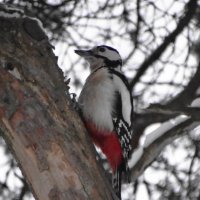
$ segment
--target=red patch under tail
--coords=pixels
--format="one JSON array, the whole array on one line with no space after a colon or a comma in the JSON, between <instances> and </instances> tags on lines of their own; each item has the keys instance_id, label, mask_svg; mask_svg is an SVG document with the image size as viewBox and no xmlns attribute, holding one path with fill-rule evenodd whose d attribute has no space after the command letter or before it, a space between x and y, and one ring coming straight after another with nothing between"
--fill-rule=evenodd
<instances>
[{"instance_id":1,"label":"red patch under tail","mask_svg":"<svg viewBox=\"0 0 200 200\"><path fill-rule=\"evenodd\" d=\"M94 124L87 122L85 124L88 131L95 145L99 147L106 156L113 171L113 173L115 172L120 165L122 161L123 158L121 146L117 135L114 131L110 132L110 131L99 130Z\"/></svg>"}]
</instances>

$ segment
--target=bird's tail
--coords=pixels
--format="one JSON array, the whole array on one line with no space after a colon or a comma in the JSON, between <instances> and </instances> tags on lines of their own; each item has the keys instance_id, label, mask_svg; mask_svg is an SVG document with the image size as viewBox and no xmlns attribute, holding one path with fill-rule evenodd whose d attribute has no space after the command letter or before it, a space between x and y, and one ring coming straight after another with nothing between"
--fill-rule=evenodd
<instances>
[{"instance_id":1,"label":"bird's tail","mask_svg":"<svg viewBox=\"0 0 200 200\"><path fill-rule=\"evenodd\" d=\"M122 171L119 167L115 172L114 174L113 172L112 179L112 186L116 194L119 198L121 200L121 179Z\"/></svg>"},{"instance_id":2,"label":"bird's tail","mask_svg":"<svg viewBox=\"0 0 200 200\"><path fill-rule=\"evenodd\" d=\"M112 177L112 186L116 194L120 200L121 200L121 188L122 176L122 172L123 174L123 181L130 183L130 171L128 165L128 163L125 159L122 163L116 170L113 174Z\"/></svg>"}]
</instances>

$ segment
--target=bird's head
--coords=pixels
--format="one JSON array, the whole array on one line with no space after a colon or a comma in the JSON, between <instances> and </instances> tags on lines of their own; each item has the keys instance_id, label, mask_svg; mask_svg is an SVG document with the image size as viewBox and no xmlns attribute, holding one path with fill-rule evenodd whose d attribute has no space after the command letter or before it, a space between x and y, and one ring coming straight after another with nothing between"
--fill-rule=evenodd
<instances>
[{"instance_id":1,"label":"bird's head","mask_svg":"<svg viewBox=\"0 0 200 200\"><path fill-rule=\"evenodd\" d=\"M116 68L114 69L120 70L122 65L122 60L120 55L118 51L115 49L111 47L104 45L100 45L102 46L97 46L91 49L87 50L75 50L75 53L82 57L89 62L91 70L93 70L99 67L104 66L111 68Z\"/></svg>"}]
</instances>

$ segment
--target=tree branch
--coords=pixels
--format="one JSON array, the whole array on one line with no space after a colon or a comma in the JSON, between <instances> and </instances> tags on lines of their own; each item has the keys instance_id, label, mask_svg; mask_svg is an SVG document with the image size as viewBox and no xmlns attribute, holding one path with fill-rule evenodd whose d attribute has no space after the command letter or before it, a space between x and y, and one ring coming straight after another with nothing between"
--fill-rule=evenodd
<instances>
[{"instance_id":1,"label":"tree branch","mask_svg":"<svg viewBox=\"0 0 200 200\"><path fill-rule=\"evenodd\" d=\"M197 67L197 70L192 78L186 88L173 99L168 103L167 104L166 106L171 109L182 109L184 107L189 105L194 99L197 95L197 91L200 86L200 80L199 82L200 72L200 61Z\"/></svg>"},{"instance_id":2,"label":"tree branch","mask_svg":"<svg viewBox=\"0 0 200 200\"><path fill-rule=\"evenodd\" d=\"M173 142L175 139L188 133L196 127L199 126L200 121L194 121L193 118L186 118L176 125L177 121L176 120L178 119L174 119L170 126L170 122L165 122L168 123L165 128L168 130L164 131L166 130L159 130L160 134L159 136L158 134L158 130L157 130L149 135L149 139L146 139L146 140L143 146L138 147L138 149L133 153L132 157L132 161L130 161L131 169L131 173L132 181L135 181L144 171L158 156L165 146ZM172 126L170 129L168 127ZM160 128L160 129L164 129L162 128L164 127Z\"/></svg>"},{"instance_id":3,"label":"tree branch","mask_svg":"<svg viewBox=\"0 0 200 200\"><path fill-rule=\"evenodd\" d=\"M131 82L131 88L133 88L139 80L144 73L145 73L149 66L153 64L155 61L159 59L159 58L166 49L170 43L174 42L176 38L183 30L189 23L193 16L197 7L197 0L190 0L186 6L185 14L180 20L175 30L165 38L162 44L146 59L140 67L136 75Z\"/></svg>"}]
</instances>

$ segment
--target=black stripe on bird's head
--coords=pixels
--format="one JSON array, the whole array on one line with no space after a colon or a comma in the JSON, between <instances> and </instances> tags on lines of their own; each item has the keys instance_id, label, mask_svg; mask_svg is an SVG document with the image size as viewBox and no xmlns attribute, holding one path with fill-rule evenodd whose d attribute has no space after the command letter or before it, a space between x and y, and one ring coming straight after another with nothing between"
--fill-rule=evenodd
<instances>
[{"instance_id":1,"label":"black stripe on bird's head","mask_svg":"<svg viewBox=\"0 0 200 200\"><path fill-rule=\"evenodd\" d=\"M116 68L120 69L122 65L122 59L118 51L115 49L109 46L103 45L99 46L97 46L89 50L75 50L75 53L82 57L83 57L90 63L91 67L91 68L95 68L93 66L97 67L98 64L100 68L100 65L104 65L107 67L112 68Z\"/></svg>"}]
</instances>

